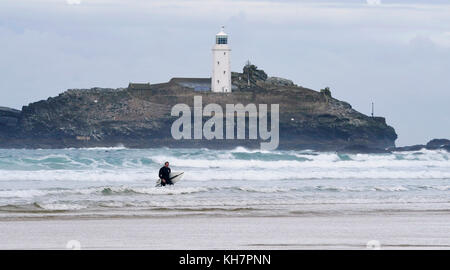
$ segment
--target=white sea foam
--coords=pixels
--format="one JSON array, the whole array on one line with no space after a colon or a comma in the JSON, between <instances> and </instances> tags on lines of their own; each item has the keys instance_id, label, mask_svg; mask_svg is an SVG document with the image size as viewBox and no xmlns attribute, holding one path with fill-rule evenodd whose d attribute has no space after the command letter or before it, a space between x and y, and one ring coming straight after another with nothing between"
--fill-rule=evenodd
<instances>
[{"instance_id":1,"label":"white sea foam","mask_svg":"<svg viewBox=\"0 0 450 270\"><path fill-rule=\"evenodd\" d=\"M234 149L229 151L232 153L267 153L265 154L272 153L277 153L277 151L271 151L256 149L248 149L244 147L237 147Z\"/></svg>"},{"instance_id":2,"label":"white sea foam","mask_svg":"<svg viewBox=\"0 0 450 270\"><path fill-rule=\"evenodd\" d=\"M181 168L186 171L184 179L192 181L239 180L247 181L280 180L323 179L450 179L450 169L443 167L442 169L424 168L404 168L400 169L384 168L377 169L371 168L363 168L359 169L349 168L330 168L326 169L318 168L302 168L282 169L278 170L265 167L259 168L225 168L212 164L207 168L190 167L186 164ZM50 170L28 171L20 171L0 170L0 181L68 181L91 182L145 182L154 183L157 177L157 169L152 170L128 170L123 169L121 170Z\"/></svg>"},{"instance_id":3,"label":"white sea foam","mask_svg":"<svg viewBox=\"0 0 450 270\"><path fill-rule=\"evenodd\" d=\"M153 184L156 179L155 173L151 174L147 171L128 171L124 170L120 171L112 170L90 170L86 171L74 170L50 170L28 171L10 171L0 170L0 181L75 181L95 182L97 181L102 182L133 181L152 181Z\"/></svg>"},{"instance_id":4,"label":"white sea foam","mask_svg":"<svg viewBox=\"0 0 450 270\"><path fill-rule=\"evenodd\" d=\"M32 197L45 195L48 194L47 192L39 190L0 190L0 198L28 198Z\"/></svg>"},{"instance_id":5,"label":"white sea foam","mask_svg":"<svg viewBox=\"0 0 450 270\"><path fill-rule=\"evenodd\" d=\"M149 188L143 187L108 187L102 190L103 194L109 194L113 195L114 194L135 193L139 194L158 195L169 195L188 194L200 192L205 192L210 189L203 187L190 187L176 188L173 186L167 186L169 187L161 188L153 187Z\"/></svg>"},{"instance_id":6,"label":"white sea foam","mask_svg":"<svg viewBox=\"0 0 450 270\"><path fill-rule=\"evenodd\" d=\"M72 204L54 203L39 203L38 206L43 209L55 211L62 210L79 210L87 208L87 206L71 203Z\"/></svg>"},{"instance_id":7,"label":"white sea foam","mask_svg":"<svg viewBox=\"0 0 450 270\"><path fill-rule=\"evenodd\" d=\"M243 187L238 187L239 190L247 192L248 192L270 193L287 192L297 190L299 189L294 187L289 188L281 187L259 187L241 186Z\"/></svg>"},{"instance_id":8,"label":"white sea foam","mask_svg":"<svg viewBox=\"0 0 450 270\"><path fill-rule=\"evenodd\" d=\"M64 150L71 150L78 151L82 150L93 151L110 150L125 150L129 149L124 146L125 145L120 144L120 145L113 147L95 147L77 148L64 148Z\"/></svg>"}]
</instances>

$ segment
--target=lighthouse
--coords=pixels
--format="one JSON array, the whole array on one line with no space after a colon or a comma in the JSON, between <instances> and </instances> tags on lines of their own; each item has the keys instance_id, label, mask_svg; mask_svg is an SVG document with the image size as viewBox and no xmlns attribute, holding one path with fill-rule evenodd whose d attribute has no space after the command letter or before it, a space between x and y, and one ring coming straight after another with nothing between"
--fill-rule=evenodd
<instances>
[{"instance_id":1,"label":"lighthouse","mask_svg":"<svg viewBox=\"0 0 450 270\"><path fill-rule=\"evenodd\" d=\"M222 27L221 31L216 35L215 44L212 50L213 54L213 71L211 83L211 92L231 92L231 69L230 54L231 50L228 45L228 35L224 31L224 27Z\"/></svg>"}]
</instances>

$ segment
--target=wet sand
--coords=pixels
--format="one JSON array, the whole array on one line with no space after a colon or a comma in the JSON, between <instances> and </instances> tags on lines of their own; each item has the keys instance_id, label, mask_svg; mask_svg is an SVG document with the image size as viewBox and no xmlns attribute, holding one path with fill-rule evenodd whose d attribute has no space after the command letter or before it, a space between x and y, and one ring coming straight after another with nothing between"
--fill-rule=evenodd
<instances>
[{"instance_id":1,"label":"wet sand","mask_svg":"<svg viewBox=\"0 0 450 270\"><path fill-rule=\"evenodd\" d=\"M64 219L20 220L0 221L0 249L65 249L69 240L76 240L75 245L79 242L82 249L366 249L369 241L374 240L379 241L381 249L450 249L450 216L445 213L436 213L418 214L374 215L310 217L208 217L202 216L150 218L100 219Z\"/></svg>"}]
</instances>

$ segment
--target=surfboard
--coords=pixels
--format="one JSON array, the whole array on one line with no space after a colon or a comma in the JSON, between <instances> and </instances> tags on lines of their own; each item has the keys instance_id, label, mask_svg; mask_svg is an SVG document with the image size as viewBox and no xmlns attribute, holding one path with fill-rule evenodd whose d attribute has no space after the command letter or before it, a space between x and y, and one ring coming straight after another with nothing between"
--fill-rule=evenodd
<instances>
[{"instance_id":1,"label":"surfboard","mask_svg":"<svg viewBox=\"0 0 450 270\"><path fill-rule=\"evenodd\" d=\"M170 179L174 184L182 179L182 178L184 174L184 172L171 172L169 175ZM162 186L161 183L161 179L158 179L156 182L156 187L158 187Z\"/></svg>"}]
</instances>

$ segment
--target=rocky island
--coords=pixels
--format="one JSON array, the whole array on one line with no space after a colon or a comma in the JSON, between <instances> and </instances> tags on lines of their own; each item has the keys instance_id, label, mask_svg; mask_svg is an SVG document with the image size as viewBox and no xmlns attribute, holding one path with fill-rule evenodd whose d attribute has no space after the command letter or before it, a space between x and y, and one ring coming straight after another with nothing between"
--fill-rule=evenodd
<instances>
[{"instance_id":1,"label":"rocky island","mask_svg":"<svg viewBox=\"0 0 450 270\"><path fill-rule=\"evenodd\" d=\"M177 117L171 116L171 108L176 104L183 103L193 107L194 96L202 96L204 104L215 103L225 107L225 104L280 104L280 136L279 149L309 149L321 151L382 152L389 148L394 148L397 135L394 129L386 124L385 117L371 117L354 110L350 104L333 98L328 88L316 91L295 85L292 81L277 77L268 77L266 73L253 65L246 65L242 73L232 72L232 93L215 93L210 91L211 78L173 78L169 82L156 84L130 84L127 88L109 89L100 88L68 90L56 96L24 106L21 111L0 107L0 148L57 148L80 147L113 147L119 145L131 148L170 147L225 149L241 146L252 148L260 147L258 140L174 140L170 132L172 124Z\"/></svg>"}]
</instances>

